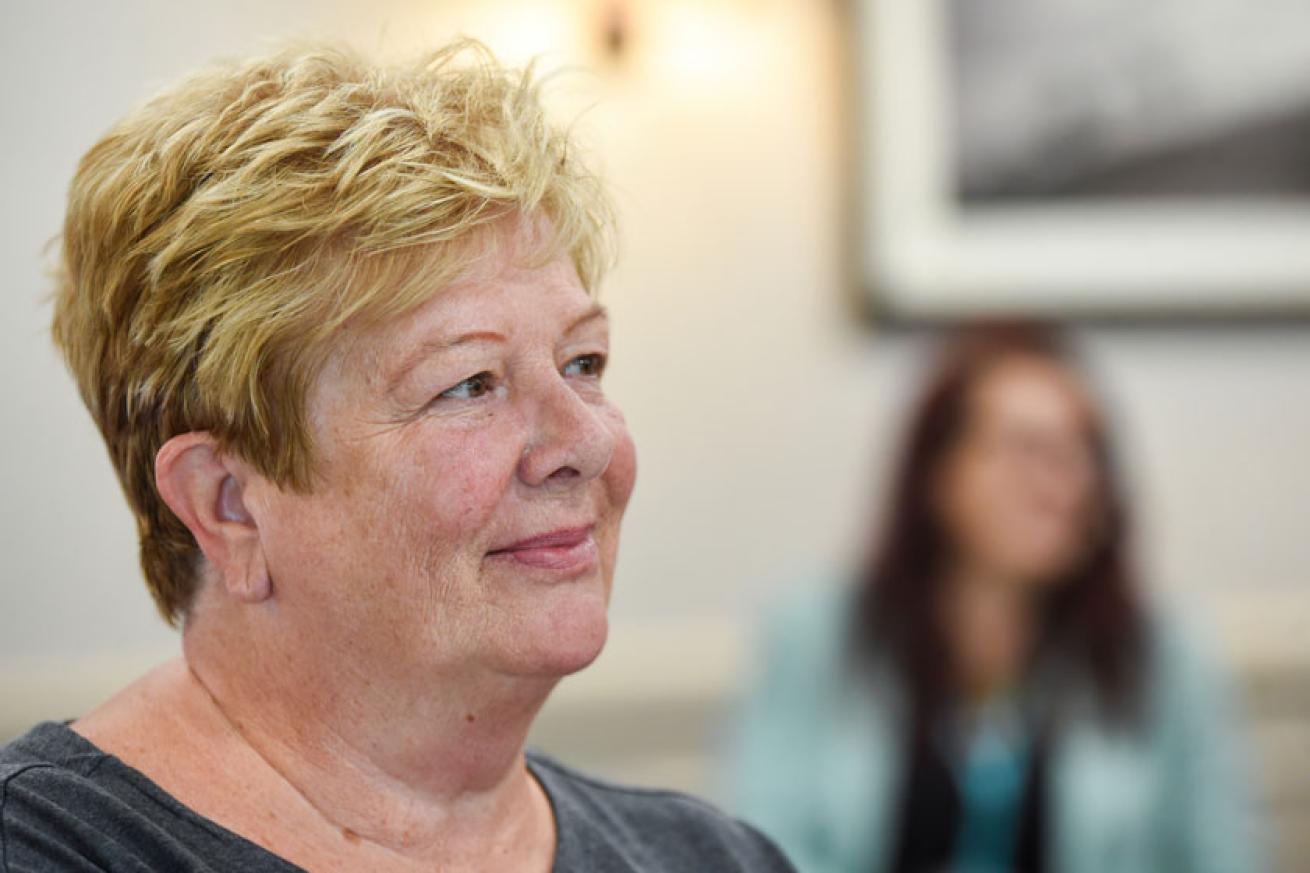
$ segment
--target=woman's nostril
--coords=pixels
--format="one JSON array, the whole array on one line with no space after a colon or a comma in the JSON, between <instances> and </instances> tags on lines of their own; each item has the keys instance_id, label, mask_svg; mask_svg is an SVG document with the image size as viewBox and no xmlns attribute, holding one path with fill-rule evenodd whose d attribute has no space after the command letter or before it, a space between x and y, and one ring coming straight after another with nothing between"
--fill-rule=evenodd
<instances>
[{"instance_id":1,"label":"woman's nostril","mask_svg":"<svg viewBox=\"0 0 1310 873\"><path fill-rule=\"evenodd\" d=\"M548 477L548 481L568 481L580 477L581 473L576 468L569 466L564 466L552 472Z\"/></svg>"}]
</instances>

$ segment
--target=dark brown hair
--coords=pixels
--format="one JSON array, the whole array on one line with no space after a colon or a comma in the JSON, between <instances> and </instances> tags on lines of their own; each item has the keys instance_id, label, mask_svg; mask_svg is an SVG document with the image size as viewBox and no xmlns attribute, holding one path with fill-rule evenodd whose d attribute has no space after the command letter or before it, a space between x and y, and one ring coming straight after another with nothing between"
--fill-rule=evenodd
<instances>
[{"instance_id":1,"label":"dark brown hair","mask_svg":"<svg viewBox=\"0 0 1310 873\"><path fill-rule=\"evenodd\" d=\"M988 322L959 327L949 335L939 365L923 393L909 426L891 495L890 513L861 574L853 637L857 659L887 655L904 676L917 722L925 725L951 696L946 642L935 609L951 545L931 499L934 476L967 427L974 388L1000 363L1019 357L1043 358L1077 377L1080 370L1059 329L1040 322ZM1092 415L1088 435L1098 474L1098 515L1083 560L1053 590L1045 606L1041 647L1057 647L1089 675L1106 713L1123 714L1131 709L1142 659L1143 618L1128 554L1128 518L1110 445L1099 414Z\"/></svg>"}]
</instances>

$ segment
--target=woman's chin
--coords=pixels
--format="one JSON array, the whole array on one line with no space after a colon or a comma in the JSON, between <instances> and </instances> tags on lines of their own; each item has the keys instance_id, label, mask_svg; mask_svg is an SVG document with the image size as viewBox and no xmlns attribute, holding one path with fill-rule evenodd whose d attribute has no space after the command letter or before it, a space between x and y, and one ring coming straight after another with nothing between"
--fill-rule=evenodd
<instances>
[{"instance_id":1,"label":"woman's chin","mask_svg":"<svg viewBox=\"0 0 1310 873\"><path fill-rule=\"evenodd\" d=\"M608 632L607 599L603 590L582 586L570 591L557 591L543 603L539 602L517 622L517 632L514 639L507 641L508 656L514 663L505 665L514 673L542 676L565 676L585 668L599 656L605 644Z\"/></svg>"}]
</instances>

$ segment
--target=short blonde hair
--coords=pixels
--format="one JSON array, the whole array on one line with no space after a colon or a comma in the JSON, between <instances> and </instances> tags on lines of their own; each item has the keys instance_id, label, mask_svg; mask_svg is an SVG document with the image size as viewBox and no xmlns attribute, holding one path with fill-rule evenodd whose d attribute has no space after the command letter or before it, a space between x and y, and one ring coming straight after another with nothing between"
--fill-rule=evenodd
<instances>
[{"instance_id":1,"label":"short blonde hair","mask_svg":"<svg viewBox=\"0 0 1310 873\"><path fill-rule=\"evenodd\" d=\"M161 94L120 122L83 157L71 186L55 298L53 335L104 438L137 523L143 574L162 616L174 625L184 616L198 584L199 550L193 536L161 500L154 481L154 458L163 443L180 432L205 431L279 485L304 492L312 486L314 462L306 396L341 327L404 314L470 267L485 249L471 244L499 219L518 212L548 218L551 250L569 253L584 284L592 293L611 259L612 213L605 192L565 134L547 123L534 75L505 69L480 42L464 39L407 66L380 67L345 49L316 46L290 48L268 58L216 66Z\"/></svg>"}]
</instances>

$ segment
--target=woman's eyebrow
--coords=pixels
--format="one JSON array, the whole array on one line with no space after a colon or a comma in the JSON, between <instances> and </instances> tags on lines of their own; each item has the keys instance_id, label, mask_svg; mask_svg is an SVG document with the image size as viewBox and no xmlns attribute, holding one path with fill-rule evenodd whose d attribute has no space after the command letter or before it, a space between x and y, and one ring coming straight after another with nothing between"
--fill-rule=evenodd
<instances>
[{"instance_id":1,"label":"woman's eyebrow","mask_svg":"<svg viewBox=\"0 0 1310 873\"><path fill-rule=\"evenodd\" d=\"M437 336L424 339L394 367L386 378L386 393L393 393L408 374L422 361L451 349L473 342L490 342L503 343L507 340L503 334L488 330L474 330L453 337Z\"/></svg>"},{"instance_id":2,"label":"woman's eyebrow","mask_svg":"<svg viewBox=\"0 0 1310 873\"><path fill-rule=\"evenodd\" d=\"M584 324L597 319L608 319L608 309L598 302L593 302L593 304L583 313L568 325L564 332L566 334L572 332Z\"/></svg>"},{"instance_id":3,"label":"woman's eyebrow","mask_svg":"<svg viewBox=\"0 0 1310 873\"><path fill-rule=\"evenodd\" d=\"M388 394L393 393L408 374L422 361L456 347L473 342L492 342L503 343L507 340L503 334L488 330L475 330L452 337L437 336L428 338L420 342L389 374L386 379L386 390ZM571 333L591 321L608 318L608 310L601 304L596 302L567 326L564 333Z\"/></svg>"}]
</instances>

